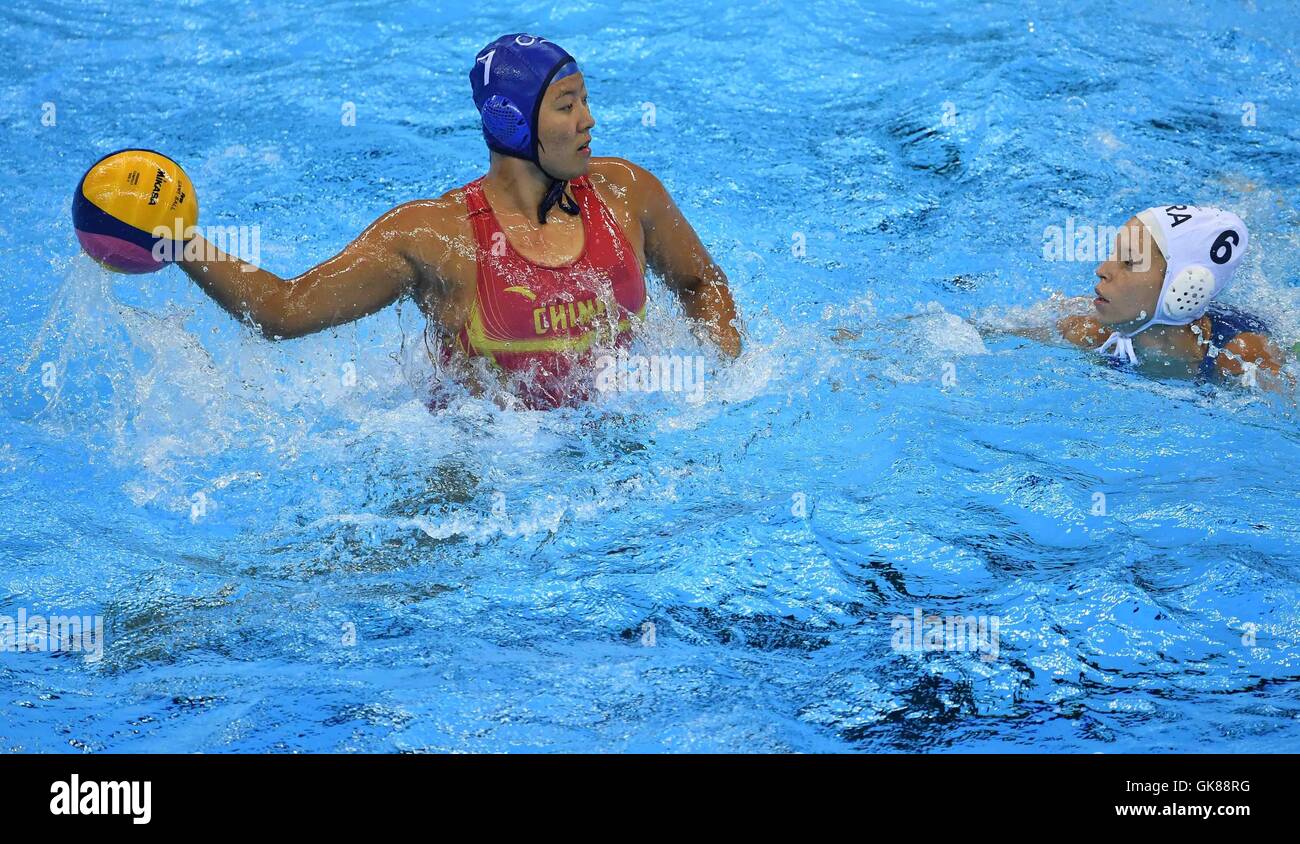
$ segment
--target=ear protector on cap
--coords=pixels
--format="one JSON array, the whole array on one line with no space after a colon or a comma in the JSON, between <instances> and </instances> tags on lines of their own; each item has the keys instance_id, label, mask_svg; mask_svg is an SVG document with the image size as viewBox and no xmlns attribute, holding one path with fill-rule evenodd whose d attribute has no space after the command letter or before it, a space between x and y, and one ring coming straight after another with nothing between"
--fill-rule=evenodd
<instances>
[{"instance_id":1,"label":"ear protector on cap","mask_svg":"<svg viewBox=\"0 0 1300 844\"><path fill-rule=\"evenodd\" d=\"M529 149L531 145L531 130L527 116L507 97L500 95L492 95L485 101L481 110L482 123L485 130L497 143L513 150Z\"/></svg>"},{"instance_id":2,"label":"ear protector on cap","mask_svg":"<svg viewBox=\"0 0 1300 844\"><path fill-rule=\"evenodd\" d=\"M1212 272L1203 266L1196 265L1185 268L1170 282L1163 298L1163 315L1172 320L1180 321L1197 318L1196 314L1204 311L1208 304L1215 289L1215 282Z\"/></svg>"}]
</instances>

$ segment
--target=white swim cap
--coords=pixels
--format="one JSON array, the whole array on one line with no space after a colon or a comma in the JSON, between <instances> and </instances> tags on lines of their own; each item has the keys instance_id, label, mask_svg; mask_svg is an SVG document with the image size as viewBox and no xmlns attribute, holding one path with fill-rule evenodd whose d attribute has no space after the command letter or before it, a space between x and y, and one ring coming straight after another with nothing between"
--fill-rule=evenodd
<instances>
[{"instance_id":1,"label":"white swim cap","mask_svg":"<svg viewBox=\"0 0 1300 844\"><path fill-rule=\"evenodd\" d=\"M1136 215L1149 231L1166 260L1167 267L1154 314L1136 330L1127 333L1115 332L1099 350L1105 352L1114 344L1114 355L1138 362L1130 339L1154 324L1186 325L1202 318L1211 300L1227 288L1249 244L1249 231L1238 215L1220 209L1181 205L1148 208Z\"/></svg>"}]
</instances>

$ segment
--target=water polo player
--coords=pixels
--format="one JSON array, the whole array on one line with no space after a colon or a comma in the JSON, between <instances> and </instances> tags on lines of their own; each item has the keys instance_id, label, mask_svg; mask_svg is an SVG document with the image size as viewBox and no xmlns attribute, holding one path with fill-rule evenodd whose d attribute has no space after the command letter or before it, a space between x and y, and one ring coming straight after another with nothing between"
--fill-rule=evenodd
<instances>
[{"instance_id":1,"label":"water polo player","mask_svg":"<svg viewBox=\"0 0 1300 844\"><path fill-rule=\"evenodd\" d=\"M655 270L679 299L693 326L732 357L741 350L735 310L725 276L657 178L637 165L618 158L593 158L589 147L594 120L588 108L584 78L572 56L553 43L529 34L505 35L479 51L469 77L491 159L489 173L438 198L408 202L382 215L340 253L288 281L219 252L219 260L180 260L182 269L225 309L273 338L294 338L364 317L410 294L425 312L443 364L453 367L475 357L488 360L525 406L546 408L589 396L591 349L626 343L646 304L645 267ZM460 367L467 378L475 367Z\"/></svg>"},{"instance_id":2,"label":"water polo player","mask_svg":"<svg viewBox=\"0 0 1300 844\"><path fill-rule=\"evenodd\" d=\"M1269 340L1267 327L1260 319L1215 301L1229 284L1249 244L1249 232L1239 216L1219 209L1186 205L1171 205L1148 209L1131 218L1119 232L1113 254L1094 270L1098 279L1092 313L1063 317L1056 328L1069 343L1104 354L1119 365L1132 366L1144 374L1161 377L1221 379L1233 375L1252 385L1257 375L1279 372L1284 356Z\"/></svg>"}]
</instances>

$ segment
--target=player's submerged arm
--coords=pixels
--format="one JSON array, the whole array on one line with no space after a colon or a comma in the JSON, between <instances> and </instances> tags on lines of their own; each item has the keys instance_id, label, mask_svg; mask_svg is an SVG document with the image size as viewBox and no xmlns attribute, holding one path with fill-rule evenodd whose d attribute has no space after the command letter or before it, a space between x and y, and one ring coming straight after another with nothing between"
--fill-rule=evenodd
<instances>
[{"instance_id":1,"label":"player's submerged arm","mask_svg":"<svg viewBox=\"0 0 1300 844\"><path fill-rule=\"evenodd\" d=\"M1087 349L1094 349L1102 345L1112 332L1084 310L1090 310L1089 300L1082 296L1068 297L1058 291L1047 300L1034 306L1027 311L998 315L988 313L973 315L970 320L984 338L1019 337L1049 344L1069 343Z\"/></svg>"},{"instance_id":2,"label":"player's submerged arm","mask_svg":"<svg viewBox=\"0 0 1300 844\"><path fill-rule=\"evenodd\" d=\"M352 321L382 309L410 291L419 276L410 246L424 215L424 202L413 202L394 208L379 218L338 254L292 279L284 280L274 274L226 254L204 242L193 246L203 248L203 260L179 260L180 267L225 310L256 327L270 339L298 337Z\"/></svg>"}]
</instances>

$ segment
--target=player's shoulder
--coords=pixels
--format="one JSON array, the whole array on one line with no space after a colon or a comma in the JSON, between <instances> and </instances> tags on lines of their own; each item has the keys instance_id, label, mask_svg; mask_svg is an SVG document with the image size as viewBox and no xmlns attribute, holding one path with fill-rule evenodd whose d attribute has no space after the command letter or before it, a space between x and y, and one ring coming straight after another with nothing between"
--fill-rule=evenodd
<instances>
[{"instance_id":1,"label":"player's shoulder","mask_svg":"<svg viewBox=\"0 0 1300 844\"><path fill-rule=\"evenodd\" d=\"M1283 356L1280 351L1265 334L1254 332L1241 332L1225 345L1222 352L1218 355L1216 361L1223 374L1237 375L1243 372L1243 363L1251 363L1275 371L1281 366Z\"/></svg>"},{"instance_id":2,"label":"player's shoulder","mask_svg":"<svg viewBox=\"0 0 1300 844\"><path fill-rule=\"evenodd\" d=\"M403 203L391 209L384 217L391 218L390 225L395 229L417 234L430 231L448 234L458 233L465 228L467 215L464 197L466 189L462 186L450 190L438 197L417 199Z\"/></svg>"},{"instance_id":3,"label":"player's shoulder","mask_svg":"<svg viewBox=\"0 0 1300 844\"><path fill-rule=\"evenodd\" d=\"M662 182L647 169L625 159L613 157L593 158L588 175L590 182L608 203L620 204L628 216L640 219L647 224L662 217L665 212L673 207L672 200Z\"/></svg>"},{"instance_id":4,"label":"player's shoulder","mask_svg":"<svg viewBox=\"0 0 1300 844\"><path fill-rule=\"evenodd\" d=\"M1057 328L1062 337L1067 341L1081 348L1091 349L1099 346L1106 338L1107 330L1099 321L1089 315L1068 315L1057 321Z\"/></svg>"},{"instance_id":5,"label":"player's shoulder","mask_svg":"<svg viewBox=\"0 0 1300 844\"><path fill-rule=\"evenodd\" d=\"M629 195L644 194L662 190L662 184L650 171L626 159L615 157L594 157L589 166L588 176L593 185L612 188Z\"/></svg>"},{"instance_id":6,"label":"player's shoulder","mask_svg":"<svg viewBox=\"0 0 1300 844\"><path fill-rule=\"evenodd\" d=\"M467 208L465 198L467 186L461 186L450 189L438 197L413 200L397 207L408 209L414 214L422 214L436 216L465 216Z\"/></svg>"}]
</instances>

